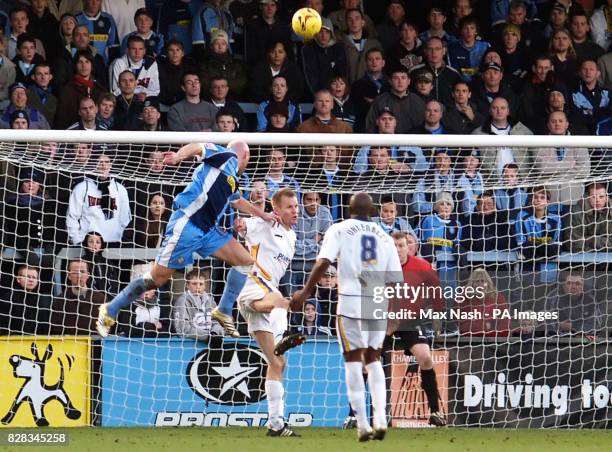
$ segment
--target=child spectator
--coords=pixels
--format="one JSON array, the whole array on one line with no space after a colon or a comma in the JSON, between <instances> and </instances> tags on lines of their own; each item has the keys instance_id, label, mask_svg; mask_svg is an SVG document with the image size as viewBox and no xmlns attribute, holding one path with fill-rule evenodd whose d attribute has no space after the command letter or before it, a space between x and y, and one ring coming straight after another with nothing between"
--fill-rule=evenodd
<instances>
[{"instance_id":1,"label":"child spectator","mask_svg":"<svg viewBox=\"0 0 612 452\"><path fill-rule=\"evenodd\" d=\"M161 56L164 48L164 37L163 35L152 30L154 19L150 11L145 8L139 8L134 15L134 22L137 30L125 35L121 44L121 53L125 54L128 47L128 41L130 37L135 35L141 37L145 43L145 52L148 57L155 58Z\"/></svg>"},{"instance_id":2,"label":"child spectator","mask_svg":"<svg viewBox=\"0 0 612 452\"><path fill-rule=\"evenodd\" d=\"M477 75L483 55L490 46L488 42L477 39L478 35L478 24L477 19L473 16L466 16L459 21L460 39L448 45L448 50L450 66L456 69L462 76L465 81L471 82L474 76Z\"/></svg>"},{"instance_id":3,"label":"child spectator","mask_svg":"<svg viewBox=\"0 0 612 452\"><path fill-rule=\"evenodd\" d=\"M211 312L217 305L209 291L209 284L210 276L209 272L200 270L196 268L190 271L186 276L186 290L174 303L172 311L172 324L175 332L180 335L198 340L209 340L211 335L223 335L223 328L215 321L211 317Z\"/></svg>"},{"instance_id":4,"label":"child spectator","mask_svg":"<svg viewBox=\"0 0 612 452\"><path fill-rule=\"evenodd\" d=\"M566 244L569 251L574 252L591 252L595 251L610 252L612 249L612 232L609 225L612 224L612 207L610 204L606 184L596 182L587 186L585 199L579 201L576 205L572 206L570 218L570 223L564 231Z\"/></svg>"},{"instance_id":5,"label":"child spectator","mask_svg":"<svg viewBox=\"0 0 612 452\"><path fill-rule=\"evenodd\" d=\"M112 130L114 126L115 119L114 114L116 106L116 100L114 96L110 93L105 93L100 99L97 104L98 108L98 112L96 118L97 127L101 129L108 130Z\"/></svg>"},{"instance_id":6,"label":"child spectator","mask_svg":"<svg viewBox=\"0 0 612 452\"><path fill-rule=\"evenodd\" d=\"M143 293L132 305L130 315L129 326L126 334L131 337L159 337L170 332L170 305L166 297L161 297L159 289L151 289Z\"/></svg>"},{"instance_id":7,"label":"child spectator","mask_svg":"<svg viewBox=\"0 0 612 452\"><path fill-rule=\"evenodd\" d=\"M439 147L436 151L434 168L418 181L412 200L412 208L415 214L424 215L432 214L433 208L433 203L438 195L443 192L452 193L455 191L457 184L455 174L451 166L451 160L448 149Z\"/></svg>"},{"instance_id":8,"label":"child spectator","mask_svg":"<svg viewBox=\"0 0 612 452\"><path fill-rule=\"evenodd\" d=\"M506 211L510 224L514 224L520 211L526 207L528 195L525 189L519 186L519 166L515 163L508 163L503 166L502 177L503 187L495 190L495 199L497 210Z\"/></svg>"},{"instance_id":9,"label":"child spectator","mask_svg":"<svg viewBox=\"0 0 612 452\"><path fill-rule=\"evenodd\" d=\"M412 227L406 218L398 217L398 207L392 195L384 195L381 199L380 204L379 217L373 218L373 221L383 228L384 231L391 235L395 232L401 232L414 235L414 232Z\"/></svg>"},{"instance_id":10,"label":"child spectator","mask_svg":"<svg viewBox=\"0 0 612 452\"><path fill-rule=\"evenodd\" d=\"M42 63L46 60L36 52L36 39L31 35L27 33L19 35L17 46L19 52L12 61L16 67L16 82L27 84L31 83L31 75L37 65Z\"/></svg>"},{"instance_id":11,"label":"child spectator","mask_svg":"<svg viewBox=\"0 0 612 452\"><path fill-rule=\"evenodd\" d=\"M464 172L460 177L457 185L459 205L459 213L467 216L473 213L476 206L478 196L482 194L484 190L484 184L482 175L479 169L480 163L480 153L476 150L472 150L464 156L463 162L464 164Z\"/></svg>"},{"instance_id":12,"label":"child spectator","mask_svg":"<svg viewBox=\"0 0 612 452\"><path fill-rule=\"evenodd\" d=\"M301 315L301 321L297 322L291 322L297 324L293 332L311 336L331 337L332 333L328 326L321 326L320 306L316 299L312 298L305 301L303 308L303 312Z\"/></svg>"},{"instance_id":13,"label":"child spectator","mask_svg":"<svg viewBox=\"0 0 612 452\"><path fill-rule=\"evenodd\" d=\"M350 94L350 87L345 77L341 75L331 77L327 87L333 99L333 107L331 113L333 117L344 122L353 129L355 125L357 117L357 106Z\"/></svg>"}]
</instances>

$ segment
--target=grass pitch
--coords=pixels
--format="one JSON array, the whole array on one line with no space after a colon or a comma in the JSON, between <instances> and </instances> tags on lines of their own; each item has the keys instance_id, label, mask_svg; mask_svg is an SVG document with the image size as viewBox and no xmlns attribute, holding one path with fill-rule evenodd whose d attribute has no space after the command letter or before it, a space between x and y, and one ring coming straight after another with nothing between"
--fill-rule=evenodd
<instances>
[{"instance_id":1,"label":"grass pitch","mask_svg":"<svg viewBox=\"0 0 612 452\"><path fill-rule=\"evenodd\" d=\"M444 452L449 451L484 452L571 451L575 452L612 451L612 432L599 430L518 430L446 428L442 429L393 429L388 431L386 439L382 442L357 443L355 430L345 431L337 429L313 428L295 429L301 434L302 438L265 438L265 428L80 428L61 430L69 434L69 446L0 446L0 451L61 450L108 452L114 451L143 452L159 451L170 452L190 452L195 451L218 452L338 452L343 451ZM45 433L52 433L54 429L45 429Z\"/></svg>"}]
</instances>

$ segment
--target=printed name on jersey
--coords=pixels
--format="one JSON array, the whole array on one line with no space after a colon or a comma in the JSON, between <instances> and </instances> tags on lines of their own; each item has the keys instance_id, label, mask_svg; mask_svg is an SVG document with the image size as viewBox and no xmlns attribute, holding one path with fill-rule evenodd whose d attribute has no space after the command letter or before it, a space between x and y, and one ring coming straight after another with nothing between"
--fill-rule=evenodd
<instances>
[{"instance_id":1,"label":"printed name on jersey","mask_svg":"<svg viewBox=\"0 0 612 452\"><path fill-rule=\"evenodd\" d=\"M273 258L285 265L289 265L291 259L283 254L284 253L279 253Z\"/></svg>"}]
</instances>

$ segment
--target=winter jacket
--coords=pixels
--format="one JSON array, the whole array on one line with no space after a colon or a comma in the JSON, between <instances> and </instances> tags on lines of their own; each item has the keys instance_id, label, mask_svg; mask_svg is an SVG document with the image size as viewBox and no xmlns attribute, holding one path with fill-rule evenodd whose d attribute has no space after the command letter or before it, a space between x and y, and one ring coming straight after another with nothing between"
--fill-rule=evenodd
<instances>
[{"instance_id":1,"label":"winter jacket","mask_svg":"<svg viewBox=\"0 0 612 452\"><path fill-rule=\"evenodd\" d=\"M365 128L368 133L376 133L376 121L381 112L386 109L392 110L397 121L396 133L399 134L409 133L409 131L423 122L425 105L419 96L411 92L401 97L391 92L386 92L376 97L372 103L366 118Z\"/></svg>"},{"instance_id":2,"label":"winter jacket","mask_svg":"<svg viewBox=\"0 0 612 452\"><path fill-rule=\"evenodd\" d=\"M77 49L73 47L69 50L62 48L56 58L51 61L51 69L54 76L51 84L56 88L56 92L60 95L64 86L73 78L74 72L74 62L73 58L76 53ZM109 74L108 67L103 57L98 52L96 48L90 45L88 49L94 61L93 74L95 81L106 90L108 90L109 82L108 78Z\"/></svg>"},{"instance_id":3,"label":"winter jacket","mask_svg":"<svg viewBox=\"0 0 612 452\"><path fill-rule=\"evenodd\" d=\"M300 207L300 216L297 224L295 228L297 238L296 243L295 257L306 260L312 260L316 259L320 243L316 241L316 235L323 236L329 227L334 223L329 209L324 206L318 206L316 215L312 216L307 213L302 205Z\"/></svg>"},{"instance_id":4,"label":"winter jacket","mask_svg":"<svg viewBox=\"0 0 612 452\"><path fill-rule=\"evenodd\" d=\"M34 197L25 194L9 195L4 205L2 230L4 234L2 242L4 246L21 250L41 248L52 243L59 238L56 234L56 227L59 226L56 209L56 202L51 199L47 199L38 196Z\"/></svg>"},{"instance_id":5,"label":"winter jacket","mask_svg":"<svg viewBox=\"0 0 612 452\"><path fill-rule=\"evenodd\" d=\"M106 301L106 297L102 292L98 292L91 289L82 290L79 295L75 294L71 288L67 287L60 296L53 300L51 311L51 326L52 334L63 335L84 335L88 336L96 334L95 324L97 320L99 306Z\"/></svg>"},{"instance_id":6,"label":"winter jacket","mask_svg":"<svg viewBox=\"0 0 612 452\"><path fill-rule=\"evenodd\" d=\"M49 334L49 324L51 305L51 296L39 293L37 289L32 292L25 291L20 285L15 282L12 288L5 288L0 291L0 336L7 335L32 335L37 334L44 335Z\"/></svg>"},{"instance_id":7,"label":"winter jacket","mask_svg":"<svg viewBox=\"0 0 612 452\"><path fill-rule=\"evenodd\" d=\"M546 300L544 310L546 312L554 312L558 313L558 319L551 319L546 322L548 334L555 335L570 335L578 333L583 333L595 335L603 328L602 321L605 317L602 314L598 306L597 300L589 293L585 292L575 297L568 294L561 288L557 288L546 295ZM566 321L571 321L571 331L566 331L560 328L560 324Z\"/></svg>"},{"instance_id":8,"label":"winter jacket","mask_svg":"<svg viewBox=\"0 0 612 452\"><path fill-rule=\"evenodd\" d=\"M201 94L209 93L210 84L212 80L217 77L223 77L227 80L229 87L229 96L232 98L241 98L247 84L247 73L243 62L228 53L221 55L215 54L211 52L200 66L198 72L201 83Z\"/></svg>"},{"instance_id":9,"label":"winter jacket","mask_svg":"<svg viewBox=\"0 0 612 452\"><path fill-rule=\"evenodd\" d=\"M343 35L340 42L344 44L347 58L348 70L348 79L350 84L366 75L366 53L371 49L375 48L382 49L381 43L376 38L363 37L364 42L360 50L357 49L350 35Z\"/></svg>"},{"instance_id":10,"label":"winter jacket","mask_svg":"<svg viewBox=\"0 0 612 452\"><path fill-rule=\"evenodd\" d=\"M160 87L159 72L157 62L152 58L146 55L140 63L135 63L130 60L126 54L122 57L117 59L113 62L110 74L110 82L111 90L115 96L121 95L121 91L118 84L119 75L126 70L130 70L136 77L136 85L135 94L144 93L148 96L158 96L160 92Z\"/></svg>"},{"instance_id":11,"label":"winter jacket","mask_svg":"<svg viewBox=\"0 0 612 452\"><path fill-rule=\"evenodd\" d=\"M6 57L2 56L0 59L0 101L2 101L9 98L9 94L8 89L15 81L16 73L16 69L15 65L11 60Z\"/></svg>"},{"instance_id":12,"label":"winter jacket","mask_svg":"<svg viewBox=\"0 0 612 452\"><path fill-rule=\"evenodd\" d=\"M97 104L102 96L107 93L107 90L97 83L95 83L93 89L89 89L84 86L77 84L74 80L70 80L61 90L59 95L54 127L58 129L65 129L79 120L78 110L81 99L85 97L91 97Z\"/></svg>"},{"instance_id":13,"label":"winter jacket","mask_svg":"<svg viewBox=\"0 0 612 452\"><path fill-rule=\"evenodd\" d=\"M29 129L44 130L48 130L51 128L45 116L38 110L29 106L26 106L25 111L27 112L29 119ZM13 112L17 110L11 102L0 118L0 128L6 129L10 129L10 118Z\"/></svg>"},{"instance_id":14,"label":"winter jacket","mask_svg":"<svg viewBox=\"0 0 612 452\"><path fill-rule=\"evenodd\" d=\"M332 116L327 124L323 123L318 117L313 115L296 128L296 132L301 133L352 133L353 131L351 127L345 122Z\"/></svg>"},{"instance_id":15,"label":"winter jacket","mask_svg":"<svg viewBox=\"0 0 612 452\"><path fill-rule=\"evenodd\" d=\"M455 69L444 64L439 68L433 68L426 63L422 63L411 68L410 75L411 80L415 80L419 74L425 72L431 74L433 78L433 88L432 93L434 98L444 104L449 104L452 100L452 90L455 83L462 80L460 73ZM472 102L474 99L472 95Z\"/></svg>"},{"instance_id":16,"label":"winter jacket","mask_svg":"<svg viewBox=\"0 0 612 452\"><path fill-rule=\"evenodd\" d=\"M565 240L568 250L572 252L590 252L595 251L612 252L612 205L608 204L604 209L598 210L594 210L586 200L583 200L571 207L570 223L564 230Z\"/></svg>"},{"instance_id":17,"label":"winter jacket","mask_svg":"<svg viewBox=\"0 0 612 452\"><path fill-rule=\"evenodd\" d=\"M256 64L252 70L250 77L248 93L253 102L261 102L269 98L270 94L270 89L273 76L269 62L265 60ZM288 89L287 98L295 102L300 102L304 91L304 84L302 74L297 64L290 60L286 60L280 69L278 74L286 78Z\"/></svg>"},{"instance_id":18,"label":"winter jacket","mask_svg":"<svg viewBox=\"0 0 612 452\"><path fill-rule=\"evenodd\" d=\"M322 47L315 38L310 42L304 45L301 50L302 54L302 65L304 72L304 78L309 92L313 95L318 91L322 89L326 89L329 81L334 76L342 75L347 78L348 72L348 65L345 47L342 43L336 43L333 41L326 47Z\"/></svg>"},{"instance_id":19,"label":"winter jacket","mask_svg":"<svg viewBox=\"0 0 612 452\"><path fill-rule=\"evenodd\" d=\"M180 335L199 340L208 340L211 334L219 335L223 336L223 329L217 322L212 320L211 316L211 312L217 305L211 295L207 293L200 295L193 294L187 289L177 300L174 304L172 312L172 324L175 332Z\"/></svg>"}]
</instances>

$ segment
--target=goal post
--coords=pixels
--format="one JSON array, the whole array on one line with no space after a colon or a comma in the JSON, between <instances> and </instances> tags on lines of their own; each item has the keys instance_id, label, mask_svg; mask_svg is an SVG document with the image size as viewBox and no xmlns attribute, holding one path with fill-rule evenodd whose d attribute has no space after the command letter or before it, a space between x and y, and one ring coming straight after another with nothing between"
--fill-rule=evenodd
<instances>
[{"instance_id":1,"label":"goal post","mask_svg":"<svg viewBox=\"0 0 612 452\"><path fill-rule=\"evenodd\" d=\"M612 381L609 337L612 330L608 268L612 262L612 206L608 200L612 175L612 138L591 136L398 135L285 134L0 130L0 271L0 427L103 425L108 426L264 426L268 415L264 389L265 360L236 311L241 339L221 339L209 313L224 288L226 268L218 261L195 255L195 265L175 274L171 283L147 294L120 314L116 334L104 340L95 335L96 308L149 268L160 245L175 195L188 183L199 161L186 161L173 168L163 165L163 154L191 142L225 144L243 139L251 147L251 159L239 183L242 195L266 208L272 193L285 185L298 190L301 220L296 227L297 249L280 290L287 296L301 287L315 260L319 242L329 225L348 217L350 195L363 190L371 194L377 210L373 218L386 232L405 232L441 278L445 315L423 314L419 324L432 346L441 407L452 426L610 428ZM337 276L333 267L322 279L304 311L290 314L290 328L310 335L306 344L288 353L285 380L287 419L294 426L340 427L349 411L340 348L336 337L334 317L338 293ZM416 361L404 351L400 334L389 341L384 356L391 424L397 428L427 426L429 411ZM189 293L190 281L205 280L206 294ZM222 222L229 230L237 214L229 209ZM25 390L27 380L40 376L39 386ZM32 409L22 395L34 390ZM469 289L482 288L483 297L469 296Z\"/></svg>"}]
</instances>

